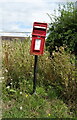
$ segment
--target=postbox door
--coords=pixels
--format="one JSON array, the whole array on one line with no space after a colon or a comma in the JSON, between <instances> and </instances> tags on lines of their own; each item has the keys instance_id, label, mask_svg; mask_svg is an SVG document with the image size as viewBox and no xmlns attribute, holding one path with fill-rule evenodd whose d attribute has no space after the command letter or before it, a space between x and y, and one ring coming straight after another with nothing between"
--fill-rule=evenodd
<instances>
[{"instance_id":1,"label":"postbox door","mask_svg":"<svg viewBox=\"0 0 77 120\"><path fill-rule=\"evenodd\" d=\"M32 36L34 37L32 37L31 50L31 54L38 55L44 54L43 53L44 49L45 37Z\"/></svg>"}]
</instances>

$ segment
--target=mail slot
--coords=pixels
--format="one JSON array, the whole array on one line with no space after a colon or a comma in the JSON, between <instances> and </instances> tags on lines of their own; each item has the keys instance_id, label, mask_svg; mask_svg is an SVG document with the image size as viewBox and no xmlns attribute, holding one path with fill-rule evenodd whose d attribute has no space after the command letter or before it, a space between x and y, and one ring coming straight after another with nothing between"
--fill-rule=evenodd
<instances>
[{"instance_id":1,"label":"mail slot","mask_svg":"<svg viewBox=\"0 0 77 120\"><path fill-rule=\"evenodd\" d=\"M34 55L39 55L43 54L45 41L46 34L47 28L47 23L44 23L34 22L32 35L32 39L31 44L30 53Z\"/></svg>"}]
</instances>

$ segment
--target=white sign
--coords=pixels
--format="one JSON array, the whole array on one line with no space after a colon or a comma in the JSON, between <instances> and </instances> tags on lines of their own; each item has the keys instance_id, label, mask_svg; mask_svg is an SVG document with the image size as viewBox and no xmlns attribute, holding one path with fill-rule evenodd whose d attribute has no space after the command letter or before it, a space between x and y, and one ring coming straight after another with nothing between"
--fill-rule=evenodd
<instances>
[{"instance_id":1,"label":"white sign","mask_svg":"<svg viewBox=\"0 0 77 120\"><path fill-rule=\"evenodd\" d=\"M37 50L40 50L41 42L41 40L40 39L36 39L35 42L35 48L33 49Z\"/></svg>"}]
</instances>

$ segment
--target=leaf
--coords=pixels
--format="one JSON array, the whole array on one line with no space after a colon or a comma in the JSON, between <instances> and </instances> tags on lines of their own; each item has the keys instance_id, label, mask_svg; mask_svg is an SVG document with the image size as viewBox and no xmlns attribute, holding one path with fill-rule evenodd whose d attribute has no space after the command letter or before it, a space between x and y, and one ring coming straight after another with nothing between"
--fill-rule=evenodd
<instances>
[{"instance_id":1,"label":"leaf","mask_svg":"<svg viewBox=\"0 0 77 120\"><path fill-rule=\"evenodd\" d=\"M11 92L15 92L13 93L17 92L13 89L8 90Z\"/></svg>"}]
</instances>

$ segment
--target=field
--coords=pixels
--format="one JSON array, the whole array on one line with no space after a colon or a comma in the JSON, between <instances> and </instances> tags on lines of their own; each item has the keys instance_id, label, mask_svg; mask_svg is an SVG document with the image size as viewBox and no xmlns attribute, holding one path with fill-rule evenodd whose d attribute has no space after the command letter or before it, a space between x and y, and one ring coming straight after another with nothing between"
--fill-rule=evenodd
<instances>
[{"instance_id":1,"label":"field","mask_svg":"<svg viewBox=\"0 0 77 120\"><path fill-rule=\"evenodd\" d=\"M76 83L77 81L75 77L76 73L76 72L75 61L76 63L75 55L66 52L64 47L60 47L58 52L53 51L53 57L49 57L49 52L45 50L44 55L38 57L38 64L37 83L36 94L31 94L31 93L33 89L33 82L34 56L30 54L30 40L28 37L28 39L21 41L17 40L11 41L2 41L3 53L2 67L3 73L3 81L2 88L3 110L2 114L3 118L77 118L77 100L76 96L77 88Z\"/></svg>"}]
</instances>

